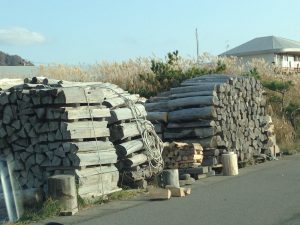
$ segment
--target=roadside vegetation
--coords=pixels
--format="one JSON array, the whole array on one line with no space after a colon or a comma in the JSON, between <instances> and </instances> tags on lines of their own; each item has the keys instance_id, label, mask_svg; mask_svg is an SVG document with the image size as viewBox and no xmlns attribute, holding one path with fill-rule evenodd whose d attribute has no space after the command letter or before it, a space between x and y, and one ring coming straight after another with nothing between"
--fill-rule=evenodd
<instances>
[{"instance_id":1,"label":"roadside vegetation","mask_svg":"<svg viewBox=\"0 0 300 225\"><path fill-rule=\"evenodd\" d=\"M36 205L31 208L26 208L25 212L19 221L12 224L17 225L24 225L30 223L39 221L59 216L60 211L60 207L59 202L50 198L45 201L39 205ZM130 199L139 195L146 191L143 189L129 189L127 190L122 190L108 195L87 199L83 199L78 196L78 204L79 210L83 210L89 208L109 202L117 200L125 200Z\"/></svg>"},{"instance_id":2,"label":"roadside vegetation","mask_svg":"<svg viewBox=\"0 0 300 225\"><path fill-rule=\"evenodd\" d=\"M179 85L181 81L197 76L214 73L229 74L244 76L251 76L261 81L265 88L268 105L268 112L272 117L274 124L278 143L284 149L294 147L298 140L300 105L300 76L292 74L281 74L276 71L274 67L261 60L254 60L244 65L239 59L234 57L220 58L206 54L201 55L198 59L186 58L181 57L177 50L167 54L164 59L154 57L150 58L143 58L131 59L121 62L103 62L92 65L79 65L75 66L69 65L56 65L40 66L39 75L58 79L78 81L95 81L108 82L116 84L132 93L136 93L147 98L154 96L161 92L166 91L171 87Z\"/></svg>"}]
</instances>

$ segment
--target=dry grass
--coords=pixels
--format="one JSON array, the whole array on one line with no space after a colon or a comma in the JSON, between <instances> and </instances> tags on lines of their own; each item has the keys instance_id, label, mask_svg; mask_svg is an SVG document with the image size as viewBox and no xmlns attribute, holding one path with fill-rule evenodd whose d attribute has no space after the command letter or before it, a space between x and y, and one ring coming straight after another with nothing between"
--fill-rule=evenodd
<instances>
[{"instance_id":1,"label":"dry grass","mask_svg":"<svg viewBox=\"0 0 300 225\"><path fill-rule=\"evenodd\" d=\"M275 128L276 139L278 143L282 146L284 145L288 145L294 142L295 140L295 132L293 127L290 122L277 116L278 115L273 115L272 118Z\"/></svg>"},{"instance_id":2,"label":"dry grass","mask_svg":"<svg viewBox=\"0 0 300 225\"><path fill-rule=\"evenodd\" d=\"M49 77L54 79L76 81L93 81L108 82L116 84L125 89L131 88L137 85L147 85L139 83L139 74L151 73L151 60L147 58L137 58L139 59L124 61L119 63L115 62L103 62L91 65L75 65L77 66L59 64L55 64L44 66L39 66L38 76L44 76Z\"/></svg>"},{"instance_id":3,"label":"dry grass","mask_svg":"<svg viewBox=\"0 0 300 225\"><path fill-rule=\"evenodd\" d=\"M140 74L150 74L151 76L155 76L151 70L151 60L156 59L154 60L162 61L162 59L154 58L144 58L130 59L126 61L118 62L102 62L92 65L78 65L74 66L70 65L56 65L40 66L38 74L41 76L45 76L57 79L77 81L93 81L108 82L116 84L125 89L135 93L142 90L155 91L156 87L140 79ZM175 69L186 71L192 68L206 69L208 71L217 67L218 60L226 65L226 69L222 73L227 74L244 75L249 73L250 69L256 68L256 69L262 80L293 80L293 85L289 91L285 94L285 106L291 101L300 105L300 76L294 75L283 75L275 74L275 68L267 63L263 60L255 59L245 64L242 61L235 57L231 57L219 58L206 53L201 55L198 60L191 58L184 58L180 57L176 64L172 65ZM275 103L271 104L273 113L273 119L276 126L276 134L279 143L284 144L292 142L295 135L293 127L284 119L282 119L278 105ZM271 93L272 96L277 94Z\"/></svg>"}]
</instances>

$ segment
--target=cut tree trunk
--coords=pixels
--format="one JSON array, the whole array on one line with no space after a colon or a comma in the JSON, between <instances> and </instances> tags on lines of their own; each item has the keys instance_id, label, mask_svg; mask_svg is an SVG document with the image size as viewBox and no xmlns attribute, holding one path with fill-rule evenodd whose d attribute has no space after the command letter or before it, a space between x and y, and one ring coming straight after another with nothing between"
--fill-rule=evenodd
<instances>
[{"instance_id":1,"label":"cut tree trunk","mask_svg":"<svg viewBox=\"0 0 300 225\"><path fill-rule=\"evenodd\" d=\"M237 154L235 154L232 152L230 152L230 153L222 155L223 171L223 175L226 176L233 176L238 175L238 167Z\"/></svg>"}]
</instances>

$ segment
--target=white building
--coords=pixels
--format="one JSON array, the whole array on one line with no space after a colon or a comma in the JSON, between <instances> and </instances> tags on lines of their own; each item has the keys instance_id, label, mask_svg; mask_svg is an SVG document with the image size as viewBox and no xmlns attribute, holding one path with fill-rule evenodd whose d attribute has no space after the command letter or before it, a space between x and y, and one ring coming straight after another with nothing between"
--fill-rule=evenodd
<instances>
[{"instance_id":1,"label":"white building","mask_svg":"<svg viewBox=\"0 0 300 225\"><path fill-rule=\"evenodd\" d=\"M236 56L240 58L245 62L250 61L254 58L261 58L270 63L275 65L276 67L281 69L286 70L293 72L300 72L300 42L295 41L288 39L283 38L274 36L269 36L265 37L261 37L253 39L243 44L225 52L218 56Z\"/></svg>"}]
</instances>

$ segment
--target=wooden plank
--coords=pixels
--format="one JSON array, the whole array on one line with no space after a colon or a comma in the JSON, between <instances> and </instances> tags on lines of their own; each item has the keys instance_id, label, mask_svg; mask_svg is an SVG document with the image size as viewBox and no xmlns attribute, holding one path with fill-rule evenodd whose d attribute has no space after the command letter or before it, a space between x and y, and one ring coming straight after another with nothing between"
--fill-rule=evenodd
<instances>
[{"instance_id":1,"label":"wooden plank","mask_svg":"<svg viewBox=\"0 0 300 225\"><path fill-rule=\"evenodd\" d=\"M102 106L80 106L76 107L69 107L51 108L47 108L47 115L46 119L56 119L54 115L52 114L57 113L58 113L59 117L65 120L88 119L93 118L106 118L110 117L110 113L109 109Z\"/></svg>"},{"instance_id":2,"label":"wooden plank","mask_svg":"<svg viewBox=\"0 0 300 225\"><path fill-rule=\"evenodd\" d=\"M107 165L105 166L100 166L88 168L80 169L76 169L74 174L72 175L76 175L81 183L78 184L84 184L84 179L88 178L88 177L97 175L101 174L115 172L119 170L113 165Z\"/></svg>"},{"instance_id":3,"label":"wooden plank","mask_svg":"<svg viewBox=\"0 0 300 225\"><path fill-rule=\"evenodd\" d=\"M99 151L112 150L114 149L114 145L109 141L83 141L81 142L69 142L70 145L73 145L68 148L76 148L78 153L86 153Z\"/></svg>"},{"instance_id":4,"label":"wooden plank","mask_svg":"<svg viewBox=\"0 0 300 225\"><path fill-rule=\"evenodd\" d=\"M90 153L77 153L76 156L79 160L79 164L77 165L72 165L75 166L86 166L104 164L113 164L117 162L117 155L115 151L102 151L98 153L95 152L95 153L88 152Z\"/></svg>"},{"instance_id":5,"label":"wooden plank","mask_svg":"<svg viewBox=\"0 0 300 225\"><path fill-rule=\"evenodd\" d=\"M114 89L110 89L101 84L90 86L88 86L88 83L80 85L76 82L76 86L69 86L61 88L57 88L58 92L58 93L54 100L54 104L65 104L86 103L96 103L101 104L104 100L106 98L111 98L117 96L117 95Z\"/></svg>"},{"instance_id":6,"label":"wooden plank","mask_svg":"<svg viewBox=\"0 0 300 225\"><path fill-rule=\"evenodd\" d=\"M106 137L110 136L109 130L107 127L107 121L80 121L76 122L68 123L63 121L60 125L60 130L62 135L62 139L64 140L75 139L87 138L102 137Z\"/></svg>"},{"instance_id":7,"label":"wooden plank","mask_svg":"<svg viewBox=\"0 0 300 225\"><path fill-rule=\"evenodd\" d=\"M82 197L88 197L99 196L103 194L108 194L114 191L115 190L119 190L118 186L117 186L119 178L119 173L115 166L110 166L112 167L100 166L102 167L87 168L83 170L76 170L76 174L78 181L79 186L78 189L78 194Z\"/></svg>"},{"instance_id":8,"label":"wooden plank","mask_svg":"<svg viewBox=\"0 0 300 225\"><path fill-rule=\"evenodd\" d=\"M175 187L171 185L167 185L166 184L165 189L167 189L171 191L171 197L184 197L186 195L185 190L185 188Z\"/></svg>"},{"instance_id":9,"label":"wooden plank","mask_svg":"<svg viewBox=\"0 0 300 225\"><path fill-rule=\"evenodd\" d=\"M171 191L169 189L165 189L153 187L149 187L148 189L149 193L149 196L150 200L167 200L171 198Z\"/></svg>"}]
</instances>

